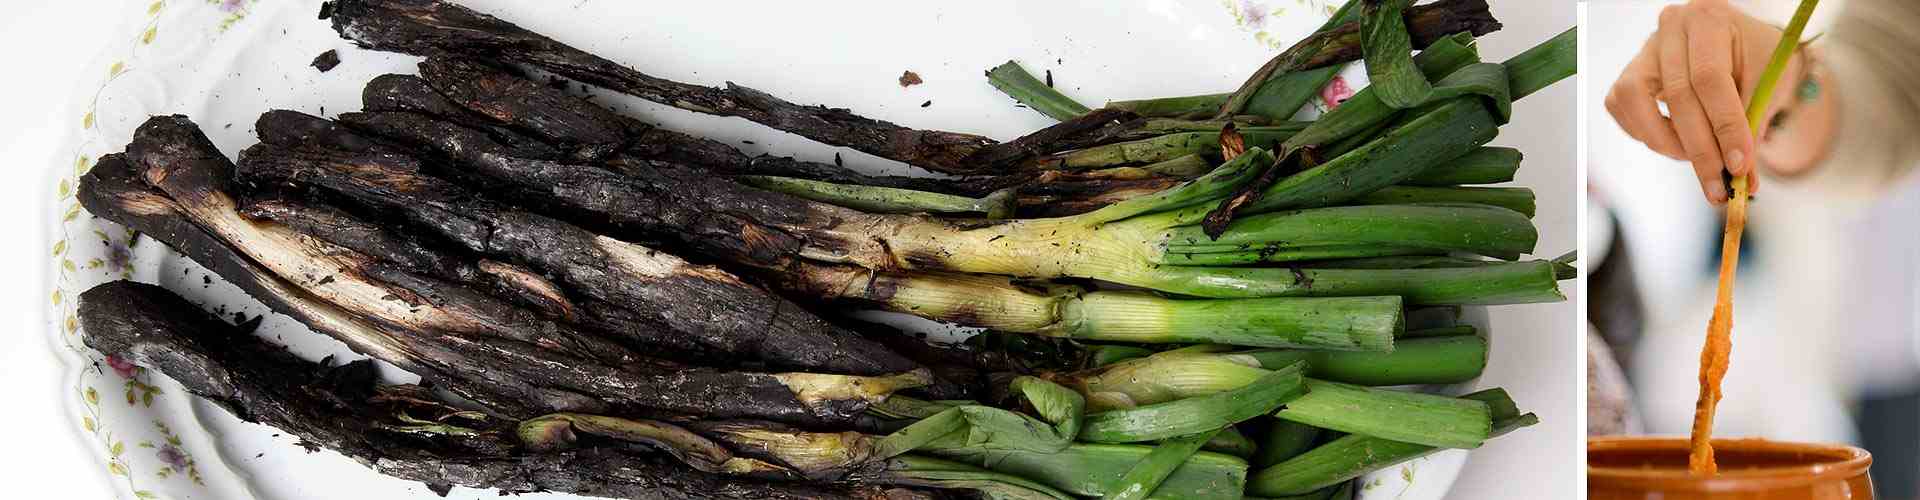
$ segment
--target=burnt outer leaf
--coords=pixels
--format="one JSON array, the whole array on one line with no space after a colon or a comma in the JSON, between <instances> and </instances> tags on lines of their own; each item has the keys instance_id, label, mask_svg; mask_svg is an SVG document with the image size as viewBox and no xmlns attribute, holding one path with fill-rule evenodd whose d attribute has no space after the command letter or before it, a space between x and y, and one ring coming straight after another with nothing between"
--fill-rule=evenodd
<instances>
[{"instance_id":1,"label":"burnt outer leaf","mask_svg":"<svg viewBox=\"0 0 1920 500\"><path fill-rule=\"evenodd\" d=\"M886 222L889 218L755 189L709 175L705 171L663 162L634 160L611 166L620 170L511 157L483 136L449 123L390 113L348 114L342 117L343 122L396 135L452 158L460 167L463 179L473 177L514 200L577 221L641 238L659 238L681 243L701 253L762 268L785 269L809 244L826 247L826 251L854 251L865 239L850 232L835 232L834 226L855 227ZM401 176L411 168L406 165L394 165L385 170ZM437 196L453 198L437 191L454 188L444 182L433 184Z\"/></svg>"},{"instance_id":2,"label":"burnt outer leaf","mask_svg":"<svg viewBox=\"0 0 1920 500\"><path fill-rule=\"evenodd\" d=\"M626 120L610 111L595 105L577 106L575 98L533 81L512 76L479 60L459 57L433 56L420 64L421 76L438 94L451 102L497 123L531 135L568 152L567 159L578 162L595 162L622 148L627 141Z\"/></svg>"},{"instance_id":3,"label":"burnt outer leaf","mask_svg":"<svg viewBox=\"0 0 1920 500\"><path fill-rule=\"evenodd\" d=\"M405 151L404 147L375 138L347 133L345 129L333 121L291 110L270 110L260 115L255 121L255 131L260 140L266 143L291 145L308 144L347 151L397 153Z\"/></svg>"},{"instance_id":4,"label":"burnt outer leaf","mask_svg":"<svg viewBox=\"0 0 1920 500\"><path fill-rule=\"evenodd\" d=\"M494 17L449 3L429 0L336 0L323 7L340 36L366 48L425 56L449 54L497 60L536 67L570 79L638 96L647 100L697 112L743 118L828 144L843 146L941 172L957 174L977 173L979 166L966 162L970 155L994 141L978 135L911 129L888 122L862 117L845 109L794 104L760 91L729 83L723 88L694 85L654 77L572 47Z\"/></svg>"},{"instance_id":5,"label":"burnt outer leaf","mask_svg":"<svg viewBox=\"0 0 1920 500\"><path fill-rule=\"evenodd\" d=\"M786 382L787 375L662 368L663 363L640 361L611 366L597 361L600 356L580 357L540 346L567 348L570 341L585 341L563 328L530 327L522 331L485 331L486 335L458 334L435 327L410 328L396 334L348 324L358 319L340 312L341 317L314 316L337 324L323 330L345 331L349 340L375 345L378 357L403 359L410 365L461 378L470 392L522 389L517 402L542 411L595 411L605 406L626 413L656 410L685 414L759 418L824 427L853 422L865 408L865 399L828 394L803 402L800 391ZM232 168L191 122L178 115L152 118L138 129L129 148L142 178L172 198L180 218L198 223L200 214L225 195L213 186L229 185L221 171ZM429 316L382 318L380 324L394 326L392 319L427 318L435 323L474 329L502 328L499 323L515 319L507 312L496 312L494 316L474 315L474 309L512 309L505 307L469 304L444 308L434 302L466 298L399 286L395 297L379 298L403 300L417 310L434 308L437 312ZM198 209L184 208L182 196L205 205ZM415 172L387 172L389 179L396 175L424 178ZM353 271L377 276L378 269L367 266ZM609 261L580 264L599 270ZM618 349L585 349L597 354ZM234 244L273 244L248 240ZM351 250L337 249L337 256L351 254ZM594 395L598 400L579 398L582 393ZM341 276L342 281L361 277Z\"/></svg>"},{"instance_id":6,"label":"burnt outer leaf","mask_svg":"<svg viewBox=\"0 0 1920 500\"><path fill-rule=\"evenodd\" d=\"M373 386L372 365L364 360L333 368L307 362L232 327L158 286L121 281L101 285L80 295L80 314L89 347L157 370L240 419L280 429L314 445L340 453L384 474L441 488L451 485L519 492L553 491L612 498L678 500L746 498L845 500L891 496L926 497L926 492L861 485L773 483L701 473L678 466L662 455L599 447L555 453L529 454L516 450L509 423L483 420L469 424L482 431L472 435L422 435L394 431L396 409L414 413L440 409L419 386Z\"/></svg>"},{"instance_id":7,"label":"burnt outer leaf","mask_svg":"<svg viewBox=\"0 0 1920 500\"><path fill-rule=\"evenodd\" d=\"M1276 158L1274 163L1265 168L1258 177L1246 184L1241 186L1220 202L1214 210L1208 212L1201 222L1203 232L1212 238L1216 239L1223 234L1241 208L1257 201L1266 190L1286 174L1288 170L1285 166L1298 159L1298 150L1294 156ZM1223 134L1223 149L1227 139Z\"/></svg>"},{"instance_id":8,"label":"burnt outer leaf","mask_svg":"<svg viewBox=\"0 0 1920 500\"><path fill-rule=\"evenodd\" d=\"M378 322L416 331L433 330L446 333L494 336L617 365L629 364L636 357L632 352L590 334L538 318L530 312L437 279L400 272L380 272L378 259L267 224L240 219L229 191L232 163L219 153L193 123L178 115L151 118L136 130L127 155L142 177L182 207L181 213L278 276L317 297Z\"/></svg>"},{"instance_id":9,"label":"burnt outer leaf","mask_svg":"<svg viewBox=\"0 0 1920 500\"><path fill-rule=\"evenodd\" d=\"M863 375L894 373L915 369L910 361L824 322L794 304L716 268L688 264L670 255L605 237L552 218L499 206L447 181L417 173L416 160L399 156L258 145L243 152L242 173L262 185L274 184L317 187L394 214L420 228L427 229L473 253L522 264L552 275L577 293L652 316L653 323L682 332L714 350L762 360L778 366ZM624 210L645 210L649 204L627 206Z\"/></svg>"},{"instance_id":10,"label":"burnt outer leaf","mask_svg":"<svg viewBox=\"0 0 1920 500\"><path fill-rule=\"evenodd\" d=\"M89 213L119 223L180 252L273 309L346 344L352 350L381 359L500 414L527 416L569 408L582 411L604 410L604 405L593 399L568 391L537 388L518 380L491 381L486 384L472 384L457 372L444 372L420 360L423 355L404 340L407 332L365 321L294 288L258 266L188 220L174 202L139 179L121 154L106 155L82 178L78 198ZM458 365L455 359L442 365Z\"/></svg>"},{"instance_id":11,"label":"burnt outer leaf","mask_svg":"<svg viewBox=\"0 0 1920 500\"><path fill-rule=\"evenodd\" d=\"M514 106L486 106L490 102L513 98L512 93L524 94L552 110L565 110L568 115L587 117L581 126L605 129L604 116L620 120L626 132L624 147L617 154L619 158L672 161L707 168L726 175L768 175L966 195L976 197L991 191L979 191L980 178L943 179L899 176L871 176L837 165L769 155L750 156L725 143L653 126L635 119L607 112L597 104L525 78L489 64L450 56L431 59L422 68L428 78L455 78L482 83L471 84L439 83L408 75L384 75L369 83L362 95L366 111L412 111L483 131L520 157L556 160L560 157L528 154L519 148L515 137L499 133L509 124L521 128L540 128L561 144L582 142L582 138L566 136L566 132L534 118L539 115L513 113ZM466 99L456 102L440 95L434 87L450 87L461 84ZM426 71L451 67L462 70L455 76L449 71ZM404 140L405 133L392 136ZM374 128L377 134L389 135Z\"/></svg>"},{"instance_id":12,"label":"burnt outer leaf","mask_svg":"<svg viewBox=\"0 0 1920 500\"><path fill-rule=\"evenodd\" d=\"M522 133L500 124L492 118L464 107L441 95L422 78L414 75L388 74L373 78L362 88L362 108L368 111L410 111L430 114L484 131L495 140L513 149L517 155L534 158L553 159L565 157L558 148L533 136ZM267 141L290 146L295 143ZM263 141L266 141L265 132L261 132ZM312 118L327 121L322 118Z\"/></svg>"},{"instance_id":13,"label":"burnt outer leaf","mask_svg":"<svg viewBox=\"0 0 1920 500\"><path fill-rule=\"evenodd\" d=\"M981 197L1005 189L1018 189L1023 195L1022 215L1053 216L1081 213L1107 204L1104 200L1140 191L1144 186L1106 180L1079 181L1076 176L1056 171L1023 171L1004 175L945 178L865 175L842 166L768 155L750 156L725 143L656 127L622 116L608 114L596 104L484 63L447 58L438 66L458 66L460 80L495 83L464 85L471 96L460 103L441 97L425 79L404 75L385 75L369 83L362 96L368 113L346 113L339 118L346 126L387 139L419 145L445 141L446 134L481 134L491 141L467 140L468 145L493 142L487 150L524 158L552 160L558 157L528 151L518 143L527 137L508 130L503 135L504 122L523 128L548 127L543 121L512 113L500 113L500 120L484 115L514 108L506 106L466 108L461 103L483 103L510 98L515 94L535 95L545 108L575 108L569 116L612 116L626 121L627 143L607 165L615 169L639 161L658 160L688 165L727 175L768 175ZM1090 130L1080 130L1106 117L1140 123L1124 111L1099 110L1067 126L1054 126L1010 143L995 146L991 151L1012 152L1005 162L1032 161L1033 152L1057 153L1058 144L1114 142L1125 138L1116 121ZM611 130L602 118L582 119L591 126ZM1168 179L1159 186L1178 182Z\"/></svg>"},{"instance_id":14,"label":"burnt outer leaf","mask_svg":"<svg viewBox=\"0 0 1920 500\"><path fill-rule=\"evenodd\" d=\"M559 287L536 273L518 266L481 259L477 261L436 248L413 237L406 236L322 202L272 194L255 197L241 207L242 214L252 219L273 221L303 234L371 256L408 270L455 281L487 291L491 295L540 312L545 318L572 321L578 313L571 301Z\"/></svg>"}]
</instances>

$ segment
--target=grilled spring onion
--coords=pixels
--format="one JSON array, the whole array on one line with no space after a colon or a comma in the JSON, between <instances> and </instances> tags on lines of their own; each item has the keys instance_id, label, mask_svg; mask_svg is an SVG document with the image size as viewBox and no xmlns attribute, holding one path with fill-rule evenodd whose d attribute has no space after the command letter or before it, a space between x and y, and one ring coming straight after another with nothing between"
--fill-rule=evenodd
<instances>
[{"instance_id":1,"label":"grilled spring onion","mask_svg":"<svg viewBox=\"0 0 1920 500\"><path fill-rule=\"evenodd\" d=\"M1164 352L1064 376L1060 379L1067 385L1082 388L1092 412L1123 408L1215 393L1242 387L1267 373L1263 366L1286 366L1297 361L1308 360L1306 376L1361 385L1383 386L1457 382L1478 376L1486 363L1486 341L1474 335L1401 339L1392 353L1377 353L1275 350L1232 352L1225 346L1199 346Z\"/></svg>"},{"instance_id":2,"label":"grilled spring onion","mask_svg":"<svg viewBox=\"0 0 1920 500\"><path fill-rule=\"evenodd\" d=\"M1209 395L1096 413L1087 415L1078 440L1097 443L1132 443L1165 439L1206 432L1228 426L1269 413L1307 392L1302 378L1305 363L1295 363L1286 367L1270 371L1242 387Z\"/></svg>"},{"instance_id":3,"label":"grilled spring onion","mask_svg":"<svg viewBox=\"0 0 1920 500\"><path fill-rule=\"evenodd\" d=\"M1307 379L1308 393L1290 401L1275 417L1332 430L1386 437L1435 446L1474 448L1487 438L1490 426L1486 404L1428 395L1381 390L1323 380ZM1252 355L1207 353L1205 349L1188 348L1117 364L1097 373L1075 376L1072 384L1086 393L1090 407L1099 410L1132 407L1218 393L1244 387L1268 373Z\"/></svg>"},{"instance_id":4,"label":"grilled spring onion","mask_svg":"<svg viewBox=\"0 0 1920 500\"><path fill-rule=\"evenodd\" d=\"M1524 214L1508 209L1476 203L1439 202L1461 188L1404 188L1443 191L1410 193L1396 191L1380 196L1387 197L1414 195L1416 201L1434 201L1422 204L1346 206L1267 213L1240 218L1218 237L1208 237L1199 226L1182 226L1167 230L1158 255L1149 257L1154 263L1190 265L1231 265L1322 258L1332 254L1358 257L1396 255L1426 251L1456 251L1509 259L1532 250L1537 238L1536 230ZM1476 193L1464 193L1466 198L1476 198ZM1530 191L1526 199L1531 206Z\"/></svg>"},{"instance_id":5,"label":"grilled spring onion","mask_svg":"<svg viewBox=\"0 0 1920 500\"><path fill-rule=\"evenodd\" d=\"M1437 451L1441 448L1398 441L1360 434L1351 434L1337 439L1284 462L1259 471L1249 483L1248 494L1261 496L1274 496L1307 494L1319 489ZM1539 422L1533 414L1522 414L1503 389L1491 389L1460 397L1461 400L1478 402L1490 409L1494 423L1491 435L1496 436Z\"/></svg>"},{"instance_id":6,"label":"grilled spring onion","mask_svg":"<svg viewBox=\"0 0 1920 500\"><path fill-rule=\"evenodd\" d=\"M1142 343L1208 343L1263 347L1296 347L1341 350L1386 351L1393 349L1392 339L1402 331L1402 300L1397 296L1304 298L1182 299L1131 291L1088 291L1076 286L1019 283L1003 276L944 273L874 273L861 268L844 267L805 272L806 283L789 282L788 289L799 288L812 295L843 299L932 319L1003 331L1082 340Z\"/></svg>"},{"instance_id":7,"label":"grilled spring onion","mask_svg":"<svg viewBox=\"0 0 1920 500\"><path fill-rule=\"evenodd\" d=\"M1155 245L1190 243L1175 235L1199 231L1192 228L1211 207L1208 202L1249 180L1257 165L1272 164L1272 155L1256 148L1198 179L1166 191L1117 203L1087 214L1065 218L1017 220L969 230L944 224L908 224L886 239L889 253L907 256L914 267L1031 277L1084 277L1198 297L1229 298L1284 296L1402 296L1413 304L1488 304L1562 300L1552 277L1551 265L1541 261L1467 269L1365 270L1330 269L1222 268L1159 264L1155 260L1171 253ZM1433 239L1418 242L1446 247L1473 247L1469 250L1508 257L1529 249L1534 233L1525 217L1511 211L1459 206L1367 206L1312 214L1327 220L1352 216L1357 231L1345 233L1359 242L1373 243L1416 240L1390 222L1358 220L1367 211L1411 212L1453 227L1451 233L1423 225L1419 230L1438 235L1469 233L1489 236L1466 245ZM1227 231L1261 243L1311 234L1287 233L1284 216L1237 221ZM1476 220L1446 219L1451 214L1473 214ZM1207 245L1203 235L1191 238L1194 245ZM1476 105L1458 108L1468 112L1485 109ZM1321 245L1340 245L1335 241L1320 239Z\"/></svg>"},{"instance_id":8,"label":"grilled spring onion","mask_svg":"<svg viewBox=\"0 0 1920 500\"><path fill-rule=\"evenodd\" d=\"M991 85L1028 107L1057 120L1066 121L1090 111L1087 107L1065 96L1053 88L1050 81L1042 82L1012 60L986 71L986 76Z\"/></svg>"}]
</instances>

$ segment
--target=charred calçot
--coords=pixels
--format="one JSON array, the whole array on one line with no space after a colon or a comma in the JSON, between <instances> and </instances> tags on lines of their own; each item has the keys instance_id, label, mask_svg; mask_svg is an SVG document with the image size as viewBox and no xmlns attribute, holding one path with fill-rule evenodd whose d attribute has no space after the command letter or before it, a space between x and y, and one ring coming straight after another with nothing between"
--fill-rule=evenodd
<instances>
[{"instance_id":1,"label":"charred cal\u00e7ot","mask_svg":"<svg viewBox=\"0 0 1920 500\"><path fill-rule=\"evenodd\" d=\"M428 278L386 268L363 254L305 237L281 226L242 219L223 187L232 168L191 122L177 116L152 118L137 131L128 155L135 161L99 165L82 186L83 196L103 214L160 237L190 235L165 242L177 248L209 247L189 255L214 257L209 267L234 273L233 281L254 280L252 291L295 305L293 311L366 353L454 380L454 390L478 394L481 401L504 401L496 410L522 415L552 411L666 412L769 419L813 425L847 424L856 420L866 405L897 390L925 385L927 374L916 369L878 377L792 373L767 374L681 367L630 353L578 330L534 319L523 310L486 300L481 294Z\"/></svg>"},{"instance_id":2,"label":"charred cal\u00e7ot","mask_svg":"<svg viewBox=\"0 0 1920 500\"><path fill-rule=\"evenodd\" d=\"M829 325L791 303L716 268L695 265L665 253L596 234L561 221L496 205L448 182L419 172L414 159L389 155L374 155L310 148L259 145L243 154L241 174L260 186L283 185L321 188L366 205L395 212L404 219L472 252L520 262L555 277L576 293L644 315L650 323L681 331L711 349L780 366L820 368L839 373L873 375L913 370L914 364L849 332Z\"/></svg>"},{"instance_id":3,"label":"charred cal\u00e7ot","mask_svg":"<svg viewBox=\"0 0 1920 500\"><path fill-rule=\"evenodd\" d=\"M866 175L841 166L767 155L750 156L725 143L652 126L611 113L593 103L479 60L445 55L428 58L421 66L424 78L407 75L385 75L369 83L363 93L363 105L370 113L342 116L351 125L388 138L418 143L436 141L441 133L480 133L496 144L501 155L584 164L601 164L619 171L620 166L657 160L687 165L726 175L785 177L959 195L978 198L1006 192L1014 197L1014 207L1021 216L1055 216L1082 213L1121 199L1164 189L1187 177L1134 172L1129 176L1049 170L1031 170L995 176L944 178ZM1024 161L1080 143L1096 145L1137 138L1139 120L1101 124L1102 119L1116 120L1132 116L1124 111L1101 110L995 148L1017 156L1005 161ZM535 136L556 148L576 151L574 155L557 155L525 144ZM542 104L537 111L521 104L530 101ZM472 131L448 132L458 126ZM1114 127L1132 123L1136 128Z\"/></svg>"},{"instance_id":4,"label":"charred cal\u00e7ot","mask_svg":"<svg viewBox=\"0 0 1920 500\"><path fill-rule=\"evenodd\" d=\"M723 88L694 85L654 77L564 44L493 17L445 2L408 0L344 0L328 3L322 10L342 36L366 48L423 55L460 54L481 56L536 67L579 81L616 90L691 111L743 118L829 144L844 146L937 171L960 174L972 173L966 158L993 140L971 134L910 129L888 122L858 116L845 109L795 104L751 88L730 84Z\"/></svg>"},{"instance_id":5,"label":"charred cal\u00e7ot","mask_svg":"<svg viewBox=\"0 0 1920 500\"><path fill-rule=\"evenodd\" d=\"M516 156L540 159L566 159L577 162L628 159L671 161L701 166L728 175L768 175L979 196L991 191L978 186L983 179L967 178L952 179L865 175L838 165L768 155L750 156L729 145L718 141L660 128L623 116L611 114L597 105L480 60L441 54L421 63L422 76L384 75L369 82L363 92L363 106L366 111L401 111L423 114L488 133L492 139L511 148ZM523 140L543 140L593 154L577 154L567 158L520 151ZM520 104L522 98L542 104L538 112Z\"/></svg>"},{"instance_id":6,"label":"charred cal\u00e7ot","mask_svg":"<svg viewBox=\"0 0 1920 500\"><path fill-rule=\"evenodd\" d=\"M523 380L495 380L478 383L467 376L468 372L442 368L477 366L477 361L458 356L446 359L430 359L409 336L409 332L363 319L321 300L274 276L189 220L175 202L139 179L122 154L104 156L82 180L78 198L90 213L127 226L178 251L237 286L278 313L285 314L346 344L350 349L386 361L444 389L449 390L496 413L521 416L553 411L602 411L606 405L593 398L569 390L541 388Z\"/></svg>"},{"instance_id":7,"label":"charred cal\u00e7ot","mask_svg":"<svg viewBox=\"0 0 1920 500\"><path fill-rule=\"evenodd\" d=\"M634 95L648 100L696 112L743 118L831 145L845 146L943 173L964 175L1002 173L1027 146L1016 147L1014 152L995 151L995 141L971 134L911 129L887 122L861 117L845 109L798 105L750 88L729 84L724 89L694 85L651 76L501 20L454 4L432 0L336 0L323 6L322 17L330 19L337 32L365 48L426 56L451 55L486 58L537 68L568 78ZM1497 28L1482 0L1456 0L1408 9L1407 23L1418 47L1449 34L1465 31L1482 32ZM1354 60L1361 56L1357 22L1315 36L1328 38L1326 48L1286 69L1307 69Z\"/></svg>"},{"instance_id":8,"label":"charred cal\u00e7ot","mask_svg":"<svg viewBox=\"0 0 1920 500\"><path fill-rule=\"evenodd\" d=\"M81 294L79 314L89 347L156 370L242 420L274 427L314 446L338 452L386 475L426 483L430 489L444 494L453 486L500 489L505 492L557 492L630 499L703 499L766 498L777 499L936 498L928 492L885 486L772 482L693 471L664 454L627 447L603 446L548 452L527 452L514 438L513 422L466 412L434 400L430 392L412 385L377 385L374 364L365 360L331 367L302 360L206 313L185 300L157 286L122 281L104 284Z\"/></svg>"}]
</instances>

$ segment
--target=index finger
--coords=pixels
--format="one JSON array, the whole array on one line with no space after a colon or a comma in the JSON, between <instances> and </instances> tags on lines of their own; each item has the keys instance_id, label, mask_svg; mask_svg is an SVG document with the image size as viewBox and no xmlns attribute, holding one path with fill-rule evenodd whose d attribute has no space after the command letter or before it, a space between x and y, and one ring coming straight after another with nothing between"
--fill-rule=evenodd
<instances>
[{"instance_id":1,"label":"index finger","mask_svg":"<svg viewBox=\"0 0 1920 500\"><path fill-rule=\"evenodd\" d=\"M1689 78L1696 99L1710 125L1726 169L1734 175L1747 175L1754 159L1753 150L1754 132L1746 116L1745 105L1735 79L1735 68L1741 66L1743 52L1735 49L1735 36L1731 25L1724 18L1708 15L1688 16L1685 22Z\"/></svg>"}]
</instances>

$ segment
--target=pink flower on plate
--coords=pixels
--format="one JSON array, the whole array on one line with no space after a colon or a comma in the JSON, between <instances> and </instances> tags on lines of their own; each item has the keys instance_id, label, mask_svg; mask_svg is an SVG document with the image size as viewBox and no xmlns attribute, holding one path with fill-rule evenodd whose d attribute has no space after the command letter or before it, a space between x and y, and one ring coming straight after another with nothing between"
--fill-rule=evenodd
<instances>
[{"instance_id":1,"label":"pink flower on plate","mask_svg":"<svg viewBox=\"0 0 1920 500\"><path fill-rule=\"evenodd\" d=\"M1339 76L1335 76L1320 92L1320 97L1327 110L1331 110L1353 96L1354 92L1343 77Z\"/></svg>"},{"instance_id":2,"label":"pink flower on plate","mask_svg":"<svg viewBox=\"0 0 1920 500\"><path fill-rule=\"evenodd\" d=\"M189 464L189 459L185 453L177 447L171 444L167 444L160 447L156 452L156 457L162 462L176 469L185 469Z\"/></svg>"},{"instance_id":3,"label":"pink flower on plate","mask_svg":"<svg viewBox=\"0 0 1920 500\"><path fill-rule=\"evenodd\" d=\"M235 12L241 10L244 6L246 0L220 0L220 4L219 9L225 12Z\"/></svg>"},{"instance_id":4,"label":"pink flower on plate","mask_svg":"<svg viewBox=\"0 0 1920 500\"><path fill-rule=\"evenodd\" d=\"M117 356L109 355L106 359L107 364L111 367L114 372L123 378L132 379L136 374L139 367L129 361Z\"/></svg>"},{"instance_id":5,"label":"pink flower on plate","mask_svg":"<svg viewBox=\"0 0 1920 500\"><path fill-rule=\"evenodd\" d=\"M1240 10L1244 17L1244 25L1249 28L1258 29L1262 29L1267 19L1268 11L1266 7L1257 3L1252 0L1242 0L1240 3Z\"/></svg>"}]
</instances>

